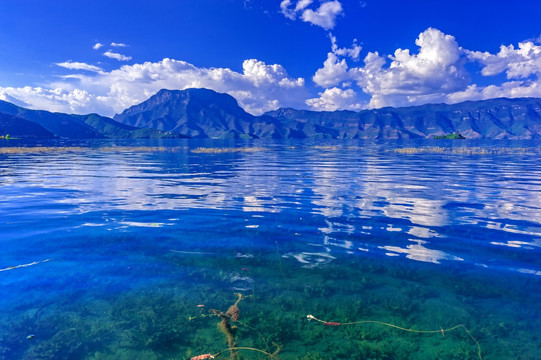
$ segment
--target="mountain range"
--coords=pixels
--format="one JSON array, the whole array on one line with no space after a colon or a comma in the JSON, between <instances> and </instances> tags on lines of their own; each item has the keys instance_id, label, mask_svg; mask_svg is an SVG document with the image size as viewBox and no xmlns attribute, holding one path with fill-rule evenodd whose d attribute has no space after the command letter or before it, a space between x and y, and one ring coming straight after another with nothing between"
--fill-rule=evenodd
<instances>
[{"instance_id":1,"label":"mountain range","mask_svg":"<svg viewBox=\"0 0 541 360\"><path fill-rule=\"evenodd\" d=\"M176 134L153 129L146 129L134 127L117 122L110 118L101 116L97 114L79 115L56 113L40 110L32 110L20 107L5 101L0 101L0 135L8 134L12 137L25 138L57 138L80 139L105 138L151 138L174 137L184 137L180 134Z\"/></svg>"},{"instance_id":2,"label":"mountain range","mask_svg":"<svg viewBox=\"0 0 541 360\"><path fill-rule=\"evenodd\" d=\"M256 117L244 111L233 97L207 89L168 90L163 89L145 101L129 108L111 118L94 114L76 115L26 109L4 101L0 101L0 135L8 134L12 137L59 138L83 139L88 138L274 138L278 139L297 138L368 139L430 138L457 132L468 138L479 139L541 139L541 99L535 98L495 99L465 102L456 104L435 104L398 108L383 108L356 112L350 111L326 111L322 112L281 108Z\"/></svg>"}]
</instances>

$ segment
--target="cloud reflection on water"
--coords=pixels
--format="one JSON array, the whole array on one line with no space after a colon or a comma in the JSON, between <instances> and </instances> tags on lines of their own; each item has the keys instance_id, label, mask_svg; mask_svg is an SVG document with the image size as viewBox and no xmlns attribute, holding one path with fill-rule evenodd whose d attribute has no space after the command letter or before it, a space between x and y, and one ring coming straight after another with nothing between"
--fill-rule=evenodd
<instances>
[{"instance_id":1,"label":"cloud reflection on water","mask_svg":"<svg viewBox=\"0 0 541 360\"><path fill-rule=\"evenodd\" d=\"M442 229L468 225L479 226L512 237L503 240L493 239L491 245L526 249L539 246L539 240L523 240L525 236L541 237L541 225L533 220L541 218L541 165L532 161L503 161L487 156L472 161L467 155L418 154L408 155L385 151L383 147L359 148L333 147L329 150L308 147L277 147L265 151L228 154L193 154L188 150L172 153L125 152L121 153L94 151L61 154L11 155L5 157L0 175L0 190L4 204L17 200L16 196L25 193L26 201L70 205L75 213L114 210L138 211L202 209L233 210L265 217L289 211L323 217L316 229L320 234L310 238L310 243L320 246L323 252L302 251L291 256L304 265L321 264L321 259L332 261L332 252L371 251L404 255L408 259L438 263L443 260L463 260L463 255L450 252L441 247L445 238ZM49 189L45 193L25 191L32 188ZM52 189L63 190L62 194L51 196ZM122 225L129 226L138 222L127 219ZM517 240L511 236L523 236ZM384 243L391 240L399 243Z\"/></svg>"},{"instance_id":2,"label":"cloud reflection on water","mask_svg":"<svg viewBox=\"0 0 541 360\"><path fill-rule=\"evenodd\" d=\"M436 263L434 264L439 264L441 260L450 260L461 261L465 260L456 256L451 255L439 250L430 249L424 246L427 242L422 240L410 239L410 241L414 243L403 248L395 246L381 246L380 248L392 253L401 254L406 254L406 258L418 261Z\"/></svg>"}]
</instances>

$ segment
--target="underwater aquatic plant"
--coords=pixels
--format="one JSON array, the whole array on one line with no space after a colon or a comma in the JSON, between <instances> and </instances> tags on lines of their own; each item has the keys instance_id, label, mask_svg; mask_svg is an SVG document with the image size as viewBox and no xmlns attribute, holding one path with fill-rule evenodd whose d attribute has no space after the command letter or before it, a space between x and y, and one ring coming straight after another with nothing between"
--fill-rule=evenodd
<instances>
[{"instance_id":1,"label":"underwater aquatic plant","mask_svg":"<svg viewBox=\"0 0 541 360\"><path fill-rule=\"evenodd\" d=\"M238 350L244 350L258 352L266 355L272 359L278 359L276 355L278 354L282 347L275 343L272 344L276 347L276 351L272 354L263 350L251 347L246 347L238 346L235 337L238 327L230 325L230 320L233 322L239 322L240 310L237 303L246 298L241 294L236 292L238 298L234 304L230 306L225 313L219 310L213 309L206 309L213 315L218 316L222 319L217 325L219 329L226 337L228 348L215 354L211 354L209 353L195 356L190 358L190 360L199 360L212 359L229 350L231 360L236 360L238 355ZM243 324L254 330L256 330L245 324ZM190 320L195 318L190 317Z\"/></svg>"},{"instance_id":2,"label":"underwater aquatic plant","mask_svg":"<svg viewBox=\"0 0 541 360\"><path fill-rule=\"evenodd\" d=\"M196 356L190 358L190 360L199 360L212 359L215 357L211 354L204 354Z\"/></svg>"},{"instance_id":3,"label":"underwater aquatic plant","mask_svg":"<svg viewBox=\"0 0 541 360\"><path fill-rule=\"evenodd\" d=\"M242 294L238 293L237 292L238 298L238 300L232 305L229 308L226 312L225 315L229 316L232 321L234 322L238 321L240 315L240 311L237 305L243 298Z\"/></svg>"},{"instance_id":4,"label":"underwater aquatic plant","mask_svg":"<svg viewBox=\"0 0 541 360\"><path fill-rule=\"evenodd\" d=\"M483 360L481 350L481 346L477 340L465 326L466 325L461 324L445 329L441 328L438 330L423 330L411 329L402 327L389 323L380 321L372 320L368 320L340 323L342 322L334 322L322 320L317 318L310 314L306 316L308 321L313 320L322 323L327 326L342 326L362 324L376 324L381 325L408 332L427 334L441 333L444 337L446 332L450 332L462 328L473 341L477 347L477 355L480 360Z\"/></svg>"},{"instance_id":5,"label":"underwater aquatic plant","mask_svg":"<svg viewBox=\"0 0 541 360\"><path fill-rule=\"evenodd\" d=\"M236 360L238 352L234 350L237 346L235 339L235 335L237 330L237 326L230 326L229 320L234 322L238 321L240 315L240 311L238 307L238 304L243 298L242 294L237 293L238 299L234 304L230 306L228 310L224 313L218 310L212 309L208 310L222 319L218 324L218 328L225 334L230 351L231 355L231 360Z\"/></svg>"}]
</instances>

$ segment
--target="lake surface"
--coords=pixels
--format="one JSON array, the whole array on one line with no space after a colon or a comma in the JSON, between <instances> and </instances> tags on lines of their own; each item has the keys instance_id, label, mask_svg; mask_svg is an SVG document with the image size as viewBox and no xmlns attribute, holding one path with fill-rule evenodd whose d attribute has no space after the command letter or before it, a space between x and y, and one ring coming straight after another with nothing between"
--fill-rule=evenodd
<instances>
[{"instance_id":1,"label":"lake surface","mask_svg":"<svg viewBox=\"0 0 541 360\"><path fill-rule=\"evenodd\" d=\"M535 142L420 141L414 142L234 142L179 140L168 141L52 143L29 144L13 140L0 143L0 359L185 359L210 353L220 359L541 359L541 150ZM38 149L14 149L29 145L43 147ZM229 352L227 338L237 349Z\"/></svg>"}]
</instances>

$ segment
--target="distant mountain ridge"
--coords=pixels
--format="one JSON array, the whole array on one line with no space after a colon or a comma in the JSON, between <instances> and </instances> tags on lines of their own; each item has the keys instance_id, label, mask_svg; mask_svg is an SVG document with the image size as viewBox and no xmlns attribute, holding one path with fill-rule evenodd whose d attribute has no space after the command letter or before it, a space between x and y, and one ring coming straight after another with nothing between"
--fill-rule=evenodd
<instances>
[{"instance_id":1,"label":"distant mountain ridge","mask_svg":"<svg viewBox=\"0 0 541 360\"><path fill-rule=\"evenodd\" d=\"M457 132L470 139L541 139L541 99L536 98L496 99L463 102L458 104L435 104L398 108L384 108L371 110L322 112L284 108L268 112L260 116L254 116L243 110L232 96L205 89L168 90L163 89L148 99L123 111L112 119L95 114L81 115L72 115L25 109L4 101L0 103L0 135L6 134L40 137L87 138L147 138L170 137L203 138L267 138L380 139L431 138ZM29 126L29 122L37 126Z\"/></svg>"},{"instance_id":2,"label":"distant mountain ridge","mask_svg":"<svg viewBox=\"0 0 541 360\"><path fill-rule=\"evenodd\" d=\"M398 108L382 108L357 112L345 111L323 112L289 109L280 109L265 113L300 130L306 126L319 128L321 133L330 133L333 138L365 138L386 139L409 138L429 138L458 132L467 138L474 139L534 139L541 138L541 99L535 98L519 98L513 99L502 98L478 101L471 101L455 104L435 104Z\"/></svg>"},{"instance_id":3,"label":"distant mountain ridge","mask_svg":"<svg viewBox=\"0 0 541 360\"><path fill-rule=\"evenodd\" d=\"M173 137L182 137L181 135L169 133L153 129L141 129L116 122L112 119L95 114L81 115L73 115L60 113L56 113L40 110L32 110L20 107L5 101L0 101L0 118L5 119L4 121L0 121L0 135L8 134L15 137L30 138L57 138L80 139L105 138L150 138Z\"/></svg>"},{"instance_id":4,"label":"distant mountain ridge","mask_svg":"<svg viewBox=\"0 0 541 360\"><path fill-rule=\"evenodd\" d=\"M503 139L530 139L541 138L541 99L531 98L481 100L449 105L445 104L435 104L398 108L384 108L357 112L349 111L322 112L284 108L268 112L258 117L246 113L231 96L206 89L166 90L165 89L140 104L132 106L121 114L115 116L114 120L133 126L153 128L179 133L191 137L214 138L239 137L264 138L311 138L366 139L431 138L457 132L468 138Z\"/></svg>"}]
</instances>

